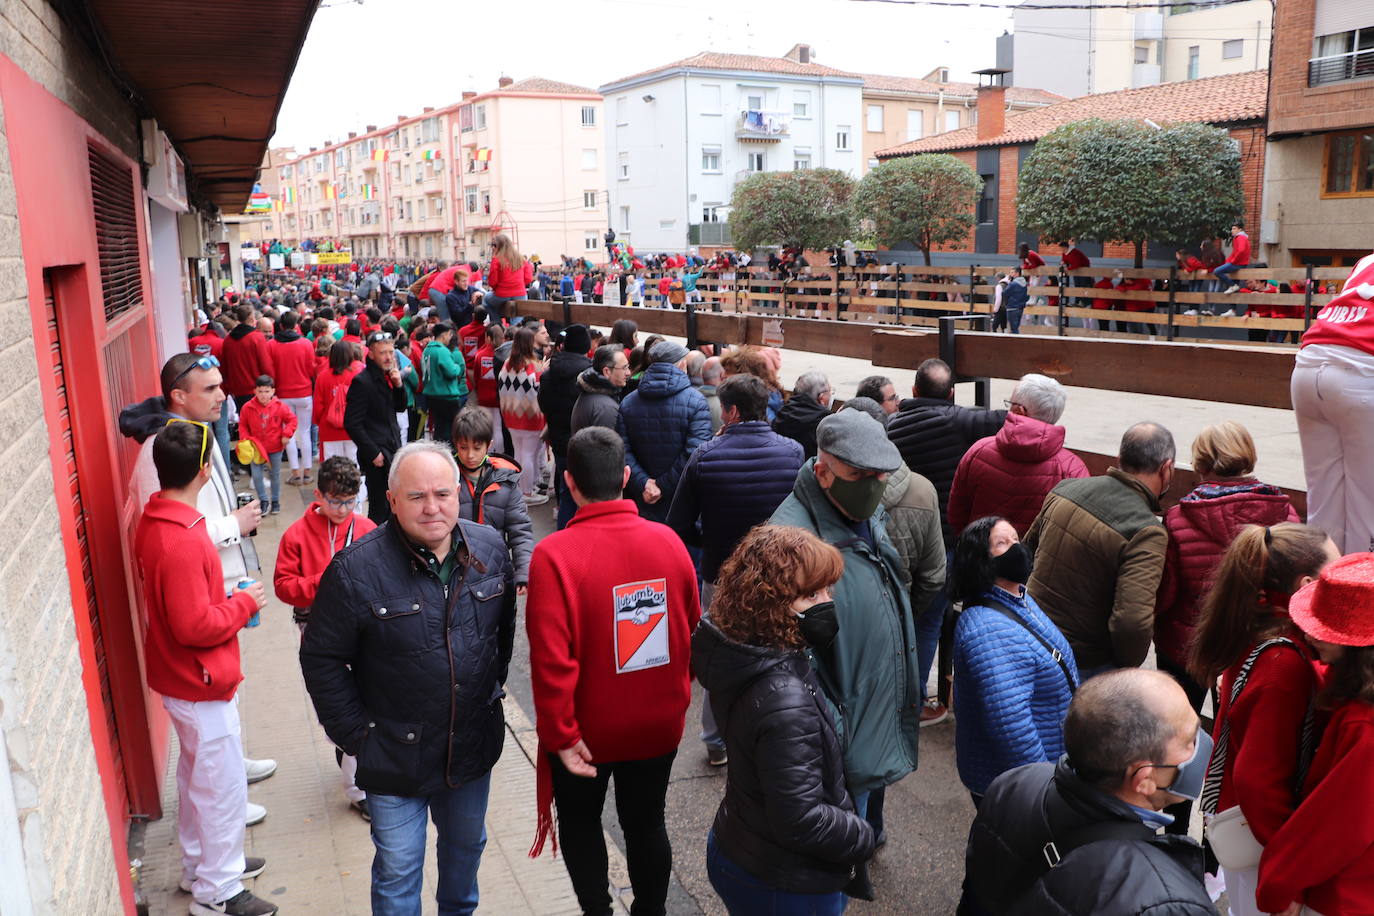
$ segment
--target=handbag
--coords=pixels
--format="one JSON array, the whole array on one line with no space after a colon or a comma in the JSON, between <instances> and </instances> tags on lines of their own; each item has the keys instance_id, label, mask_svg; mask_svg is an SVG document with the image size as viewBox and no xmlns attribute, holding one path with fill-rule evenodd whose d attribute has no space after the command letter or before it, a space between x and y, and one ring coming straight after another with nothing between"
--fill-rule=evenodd
<instances>
[{"instance_id":1,"label":"handbag","mask_svg":"<svg viewBox=\"0 0 1374 916\"><path fill-rule=\"evenodd\" d=\"M1241 809L1237 804L1223 812L1205 817L1205 834L1218 861L1222 867L1233 871L1251 869L1258 867L1264 847L1256 840Z\"/></svg>"}]
</instances>

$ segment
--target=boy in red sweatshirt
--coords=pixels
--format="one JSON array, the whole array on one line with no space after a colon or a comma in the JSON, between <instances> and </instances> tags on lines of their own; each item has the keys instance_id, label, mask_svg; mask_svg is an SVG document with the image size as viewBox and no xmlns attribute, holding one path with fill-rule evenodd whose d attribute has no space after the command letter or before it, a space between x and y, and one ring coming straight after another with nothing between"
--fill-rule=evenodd
<instances>
[{"instance_id":1,"label":"boy in red sweatshirt","mask_svg":"<svg viewBox=\"0 0 1374 916\"><path fill-rule=\"evenodd\" d=\"M254 396L240 408L239 419L240 440L251 439L266 453L267 463L254 462L250 464L251 479L262 505L268 507L268 483L264 479L264 469L270 474L270 508L265 514L274 515L280 513L280 469L283 449L295 434L298 422L295 413L276 397L274 379L268 375L259 375L255 383Z\"/></svg>"},{"instance_id":2,"label":"boy in red sweatshirt","mask_svg":"<svg viewBox=\"0 0 1374 916\"><path fill-rule=\"evenodd\" d=\"M152 450L161 490L151 496L136 529L135 554L142 576L148 614L145 654L148 685L160 694L179 738L178 783L178 835L182 850L182 886L193 894L190 914L232 914L236 916L272 916L278 908L246 891L241 880L260 874L266 866L262 858L245 858L243 850L247 796L236 692L242 680L237 633L266 602L264 586L253 581L225 597L222 567L197 505L198 493L210 479L213 438L208 424L174 419L158 432Z\"/></svg>"},{"instance_id":3,"label":"boy in red sweatshirt","mask_svg":"<svg viewBox=\"0 0 1374 916\"><path fill-rule=\"evenodd\" d=\"M378 527L373 521L356 512L362 475L356 463L344 456L335 456L325 460L320 467L314 501L301 518L289 526L281 536L273 579L275 593L278 599L293 608L293 617L303 634L322 576L335 554ZM351 806L366 820L371 820L365 792L356 786L356 758L336 752L342 772L346 795Z\"/></svg>"},{"instance_id":4,"label":"boy in red sweatshirt","mask_svg":"<svg viewBox=\"0 0 1374 916\"><path fill-rule=\"evenodd\" d=\"M559 842L572 883L584 913L610 912L602 813L608 783L614 774L617 809L631 860L637 863L632 880L637 912L663 913L672 862L664 821L666 788L690 700L689 639L700 615L696 576L685 547L668 527L640 518L634 503L622 497L629 474L621 439L613 430L589 426L570 439L565 480L579 509L570 524L537 544L531 563L526 617L540 753L538 761L539 827L532 853L537 855L554 824L550 804L557 804Z\"/></svg>"},{"instance_id":5,"label":"boy in red sweatshirt","mask_svg":"<svg viewBox=\"0 0 1374 916\"><path fill-rule=\"evenodd\" d=\"M485 341L485 327L487 316L487 312L484 306L476 306L473 310L472 321L458 329L457 335L459 348L466 363L467 378L477 378L476 354Z\"/></svg>"}]
</instances>

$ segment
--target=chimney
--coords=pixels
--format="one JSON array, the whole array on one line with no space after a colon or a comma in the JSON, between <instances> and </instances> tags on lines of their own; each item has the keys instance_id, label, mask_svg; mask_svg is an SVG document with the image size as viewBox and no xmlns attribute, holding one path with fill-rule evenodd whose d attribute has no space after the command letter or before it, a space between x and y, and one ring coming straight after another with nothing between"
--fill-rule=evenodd
<instances>
[{"instance_id":1,"label":"chimney","mask_svg":"<svg viewBox=\"0 0 1374 916\"><path fill-rule=\"evenodd\" d=\"M1006 109L1006 87L1004 81L1007 70L992 68L975 72L979 75L979 84L976 97L977 113L976 135L978 140L986 140L1000 135L1005 131Z\"/></svg>"},{"instance_id":2,"label":"chimney","mask_svg":"<svg viewBox=\"0 0 1374 916\"><path fill-rule=\"evenodd\" d=\"M424 114L432 112L435 108L432 106L424 106L422 112Z\"/></svg>"},{"instance_id":3,"label":"chimney","mask_svg":"<svg viewBox=\"0 0 1374 916\"><path fill-rule=\"evenodd\" d=\"M811 62L812 51L810 45L803 44L798 46L798 63L807 64Z\"/></svg>"},{"instance_id":4,"label":"chimney","mask_svg":"<svg viewBox=\"0 0 1374 916\"><path fill-rule=\"evenodd\" d=\"M377 125L366 125L366 132L372 133L377 130Z\"/></svg>"},{"instance_id":5,"label":"chimney","mask_svg":"<svg viewBox=\"0 0 1374 916\"><path fill-rule=\"evenodd\" d=\"M317 152L318 147L309 147L309 153L313 153Z\"/></svg>"},{"instance_id":6,"label":"chimney","mask_svg":"<svg viewBox=\"0 0 1374 916\"><path fill-rule=\"evenodd\" d=\"M398 116L397 120L398 122L408 120L408 115L403 114Z\"/></svg>"},{"instance_id":7,"label":"chimney","mask_svg":"<svg viewBox=\"0 0 1374 916\"><path fill-rule=\"evenodd\" d=\"M357 134L355 131L348 131L348 139L352 139L356 138Z\"/></svg>"},{"instance_id":8,"label":"chimney","mask_svg":"<svg viewBox=\"0 0 1374 916\"><path fill-rule=\"evenodd\" d=\"M506 88L512 85L514 81L513 79L507 76L503 76L498 79L498 86L501 88Z\"/></svg>"},{"instance_id":9,"label":"chimney","mask_svg":"<svg viewBox=\"0 0 1374 916\"><path fill-rule=\"evenodd\" d=\"M474 91L463 91L461 94L461 100L467 100L476 97L477 93Z\"/></svg>"}]
</instances>

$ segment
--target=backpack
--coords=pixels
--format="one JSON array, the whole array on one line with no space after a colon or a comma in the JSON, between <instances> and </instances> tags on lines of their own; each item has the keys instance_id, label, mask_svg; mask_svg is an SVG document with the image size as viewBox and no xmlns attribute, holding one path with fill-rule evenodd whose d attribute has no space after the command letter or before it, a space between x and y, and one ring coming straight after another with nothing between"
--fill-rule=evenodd
<instances>
[{"instance_id":1,"label":"backpack","mask_svg":"<svg viewBox=\"0 0 1374 916\"><path fill-rule=\"evenodd\" d=\"M325 416L326 422L338 428L344 428L348 385L336 385L331 390L330 399Z\"/></svg>"}]
</instances>

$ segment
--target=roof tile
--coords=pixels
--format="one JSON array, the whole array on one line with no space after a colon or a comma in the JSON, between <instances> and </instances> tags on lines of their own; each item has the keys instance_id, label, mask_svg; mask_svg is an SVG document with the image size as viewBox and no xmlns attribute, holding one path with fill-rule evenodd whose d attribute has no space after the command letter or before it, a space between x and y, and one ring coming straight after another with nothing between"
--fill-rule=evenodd
<instances>
[{"instance_id":1,"label":"roof tile","mask_svg":"<svg viewBox=\"0 0 1374 916\"><path fill-rule=\"evenodd\" d=\"M702 52L697 55L614 80L605 85L613 85L626 82L657 73L679 69L735 70L796 75L849 77L857 79L861 75L814 63L802 63L787 58L712 52Z\"/></svg>"},{"instance_id":2,"label":"roof tile","mask_svg":"<svg viewBox=\"0 0 1374 916\"><path fill-rule=\"evenodd\" d=\"M862 74L866 89L888 92L902 92L925 95L936 95L943 92L946 97L962 99L976 98L977 85L969 82L951 82L939 83L925 79L875 74ZM1007 87L1007 97L1012 103L1035 104L1051 104L1064 101L1066 97L1040 89L1017 87Z\"/></svg>"},{"instance_id":3,"label":"roof tile","mask_svg":"<svg viewBox=\"0 0 1374 916\"><path fill-rule=\"evenodd\" d=\"M489 91L500 92L513 92L575 94L598 96L600 95L596 90L576 85L538 77L530 77L516 82L509 86Z\"/></svg>"}]
</instances>

